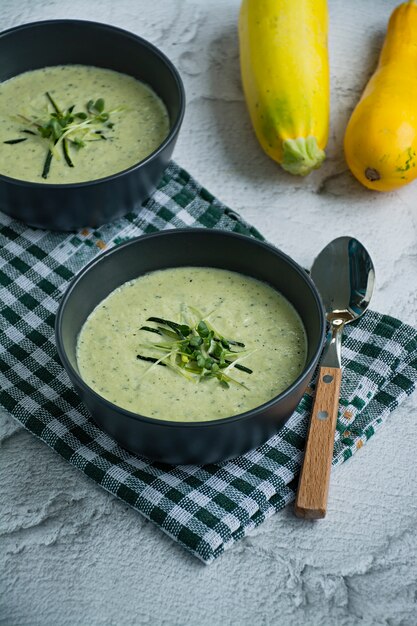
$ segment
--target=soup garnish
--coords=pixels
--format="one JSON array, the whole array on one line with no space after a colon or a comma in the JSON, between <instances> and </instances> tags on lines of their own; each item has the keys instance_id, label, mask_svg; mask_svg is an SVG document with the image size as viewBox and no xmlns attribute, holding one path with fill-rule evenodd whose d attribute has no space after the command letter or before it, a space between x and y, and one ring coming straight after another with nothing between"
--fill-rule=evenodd
<instances>
[{"instance_id":1,"label":"soup garnish","mask_svg":"<svg viewBox=\"0 0 417 626\"><path fill-rule=\"evenodd\" d=\"M66 110L60 107L48 91L45 95L52 108L39 116L31 116L19 114L15 117L24 127L19 131L25 134L25 137L15 139L5 140L4 144L14 145L30 139L30 136L45 139L47 146L46 155L42 171L42 178L47 179L49 174L52 158L58 155L58 149L62 148L63 157L68 167L74 167L73 157L70 153L70 149L79 150L86 147L87 143L108 139L107 135L114 129L114 122L110 120L110 116L121 112L121 107L105 112L105 103L103 98L88 101L85 106L85 111L74 111L76 105L71 105Z\"/></svg>"},{"instance_id":2,"label":"soup garnish","mask_svg":"<svg viewBox=\"0 0 417 626\"><path fill-rule=\"evenodd\" d=\"M151 362L155 365L167 366L187 379L199 382L208 378L216 378L224 388L229 388L230 384L234 384L246 387L246 385L230 376L230 371L235 368L248 374L254 373L251 369L241 364L241 360L250 356L251 352L244 350L236 350L236 347L245 348L245 343L226 338L217 331L209 321L204 319L201 313L192 307L188 307L189 311L197 316L198 322L190 322L182 324L157 317L149 317L146 321L156 323L156 327L143 326L139 329L162 336L163 341L144 344L144 348L149 348L162 352L162 356L158 358L137 354L138 359Z\"/></svg>"}]
</instances>

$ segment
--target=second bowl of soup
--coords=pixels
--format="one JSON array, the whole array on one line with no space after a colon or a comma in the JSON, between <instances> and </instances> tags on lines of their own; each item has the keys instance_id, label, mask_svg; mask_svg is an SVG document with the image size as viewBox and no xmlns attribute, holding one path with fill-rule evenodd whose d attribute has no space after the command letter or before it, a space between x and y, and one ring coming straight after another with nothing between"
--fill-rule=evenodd
<instances>
[{"instance_id":1,"label":"second bowl of soup","mask_svg":"<svg viewBox=\"0 0 417 626\"><path fill-rule=\"evenodd\" d=\"M2 61L0 72L0 210L33 226L57 230L73 230L86 226L98 226L139 208L141 204L155 189L172 155L184 113L185 101L181 78L172 63L154 46L138 36L109 25L75 20L52 20L24 25L0 33L0 54Z\"/></svg>"}]
</instances>

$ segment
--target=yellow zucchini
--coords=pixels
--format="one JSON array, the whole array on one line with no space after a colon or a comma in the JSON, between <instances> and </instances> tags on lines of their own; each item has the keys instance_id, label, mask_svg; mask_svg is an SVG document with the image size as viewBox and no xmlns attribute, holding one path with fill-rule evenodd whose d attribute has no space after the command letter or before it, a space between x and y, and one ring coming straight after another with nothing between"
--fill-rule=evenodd
<instances>
[{"instance_id":1,"label":"yellow zucchini","mask_svg":"<svg viewBox=\"0 0 417 626\"><path fill-rule=\"evenodd\" d=\"M412 0L398 6L391 15L385 40L376 70L369 81L361 98L353 112L346 130L344 144L346 161L354 176L364 185L372 190L389 191L400 187L417 178L417 3Z\"/></svg>"},{"instance_id":2,"label":"yellow zucchini","mask_svg":"<svg viewBox=\"0 0 417 626\"><path fill-rule=\"evenodd\" d=\"M329 122L329 69L327 43L328 17L326 0L243 0L239 18L239 34L241 73L245 97L256 136L265 152L291 174L305 175L320 166L325 157L324 149L327 143Z\"/></svg>"}]
</instances>

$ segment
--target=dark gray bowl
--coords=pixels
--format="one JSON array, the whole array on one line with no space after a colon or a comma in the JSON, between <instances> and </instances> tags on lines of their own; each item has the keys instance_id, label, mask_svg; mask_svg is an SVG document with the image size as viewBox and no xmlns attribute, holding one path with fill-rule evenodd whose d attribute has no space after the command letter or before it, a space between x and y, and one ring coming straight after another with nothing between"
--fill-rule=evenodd
<instances>
[{"instance_id":1,"label":"dark gray bowl","mask_svg":"<svg viewBox=\"0 0 417 626\"><path fill-rule=\"evenodd\" d=\"M325 318L320 298L313 283L305 271L286 255L269 245L245 236L217 230L194 229L168 231L139 237L102 254L83 269L69 286L60 304L56 320L56 339L59 356L73 383L96 423L128 450L153 459L174 464L193 463L204 464L227 459L238 455L261 444L280 429L296 408L309 382L320 355L325 335ZM98 303L117 287L149 271L176 266L204 266L222 268L243 273L269 283L283 294L293 305L301 316L307 333L308 347L307 361L303 372L287 390L259 407L239 415L208 422L193 423L171 422L145 417L115 406L92 390L80 377L76 359L76 344L79 333L86 319Z\"/></svg>"},{"instance_id":2,"label":"dark gray bowl","mask_svg":"<svg viewBox=\"0 0 417 626\"><path fill-rule=\"evenodd\" d=\"M54 65L77 64L92 65L111 69L128 74L148 84L156 92L166 105L170 119L170 133L156 151L136 165L114 175L88 182L64 185L20 181L0 174L0 210L7 214L32 226L54 230L72 231L85 226L98 226L139 208L142 202L154 191L171 157L182 121L185 107L184 89L178 72L165 55L154 46L136 35L112 26L93 22L73 20L52 20L23 25L0 33L0 82L26 71Z\"/></svg>"}]
</instances>

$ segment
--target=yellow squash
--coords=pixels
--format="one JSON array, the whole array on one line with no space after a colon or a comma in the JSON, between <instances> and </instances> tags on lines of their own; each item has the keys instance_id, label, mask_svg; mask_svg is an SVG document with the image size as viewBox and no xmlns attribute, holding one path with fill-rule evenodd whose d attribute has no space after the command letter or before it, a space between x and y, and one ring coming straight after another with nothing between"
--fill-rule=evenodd
<instances>
[{"instance_id":1,"label":"yellow squash","mask_svg":"<svg viewBox=\"0 0 417 626\"><path fill-rule=\"evenodd\" d=\"M239 20L239 37L241 70L244 93L255 132L264 151L290 173L304 175L320 166L325 157L324 149L327 143L329 120L329 71L327 42L328 16L326 0L243 0Z\"/></svg>"},{"instance_id":2,"label":"yellow squash","mask_svg":"<svg viewBox=\"0 0 417 626\"><path fill-rule=\"evenodd\" d=\"M414 180L417 176L417 4L413 1L399 5L392 14L388 26L387 34L376 71L370 79L360 100L353 112L346 130L344 145L347 164L356 178L368 188L380 191L389 191L400 187Z\"/></svg>"}]
</instances>

